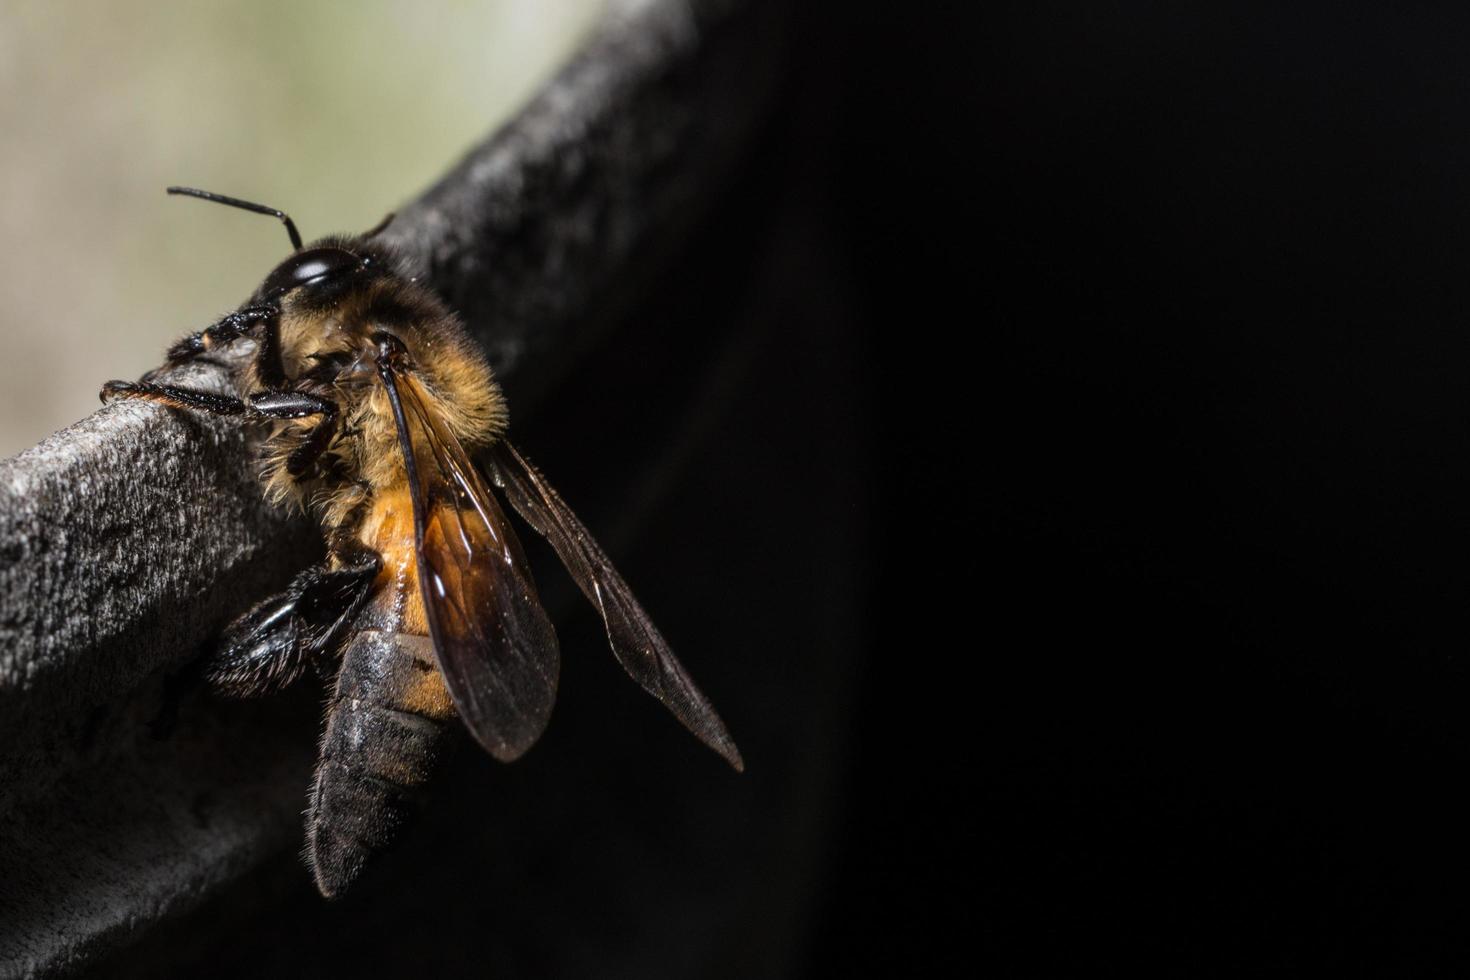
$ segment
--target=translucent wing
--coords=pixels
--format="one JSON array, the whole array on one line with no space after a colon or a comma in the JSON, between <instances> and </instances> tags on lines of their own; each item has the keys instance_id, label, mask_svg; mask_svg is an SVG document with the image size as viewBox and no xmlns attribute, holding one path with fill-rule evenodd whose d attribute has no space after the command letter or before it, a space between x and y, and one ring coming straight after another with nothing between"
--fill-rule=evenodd
<instances>
[{"instance_id":1,"label":"translucent wing","mask_svg":"<svg viewBox=\"0 0 1470 980\"><path fill-rule=\"evenodd\" d=\"M493 477L522 518L549 540L574 580L601 614L615 656L632 678L667 707L697 737L740 771L744 761L720 717L692 680L595 540L541 474L511 445L502 441L490 453Z\"/></svg>"},{"instance_id":2,"label":"translucent wing","mask_svg":"<svg viewBox=\"0 0 1470 980\"><path fill-rule=\"evenodd\" d=\"M509 762L530 747L545 728L556 694L560 658L555 632L540 604L518 541L485 483L456 438L427 407L417 380L407 371L382 364L379 371L393 407L412 496L419 582L430 632L442 674L460 716L476 740L496 758Z\"/></svg>"}]
</instances>

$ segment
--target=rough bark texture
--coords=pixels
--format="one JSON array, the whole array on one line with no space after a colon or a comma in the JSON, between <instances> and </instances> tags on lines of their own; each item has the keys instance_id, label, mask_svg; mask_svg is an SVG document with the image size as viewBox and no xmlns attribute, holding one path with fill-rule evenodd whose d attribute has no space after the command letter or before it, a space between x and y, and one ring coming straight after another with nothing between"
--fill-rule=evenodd
<instances>
[{"instance_id":1,"label":"rough bark texture","mask_svg":"<svg viewBox=\"0 0 1470 980\"><path fill-rule=\"evenodd\" d=\"M299 838L299 816L314 750L310 692L266 704L218 704L188 713L172 739L153 741L143 725L158 706L164 674L193 655L225 622L310 560L319 546L310 526L264 506L236 426L137 404L114 404L0 465L0 939L0 975L46 974L91 963L103 952L142 935L159 919L191 908ZM721 185L771 93L783 31L778 4L729 0L614 2L589 44L524 111L401 213L386 236L421 261L431 280L485 344L521 416L569 370L594 333L677 244L691 216ZM190 383L220 387L223 370L197 366Z\"/></svg>"}]
</instances>

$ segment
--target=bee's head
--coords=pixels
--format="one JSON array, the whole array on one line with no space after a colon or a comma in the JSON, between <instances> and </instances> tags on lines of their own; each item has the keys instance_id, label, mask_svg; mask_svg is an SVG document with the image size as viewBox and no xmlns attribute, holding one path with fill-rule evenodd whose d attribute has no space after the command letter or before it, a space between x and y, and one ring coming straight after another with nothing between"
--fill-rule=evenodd
<instances>
[{"instance_id":1,"label":"bee's head","mask_svg":"<svg viewBox=\"0 0 1470 980\"><path fill-rule=\"evenodd\" d=\"M346 240L326 240L309 248L295 252L272 271L257 290L251 304L279 306L286 295L301 290L294 298L295 302L305 301L312 304L328 302L338 296L343 290L372 276L380 264L370 250L351 247L352 243Z\"/></svg>"}]
</instances>

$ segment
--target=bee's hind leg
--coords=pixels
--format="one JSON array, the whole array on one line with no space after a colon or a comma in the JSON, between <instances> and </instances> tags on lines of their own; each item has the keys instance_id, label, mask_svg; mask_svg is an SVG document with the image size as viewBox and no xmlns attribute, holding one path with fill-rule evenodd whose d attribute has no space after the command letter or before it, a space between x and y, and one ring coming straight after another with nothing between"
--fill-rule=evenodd
<instances>
[{"instance_id":1,"label":"bee's hind leg","mask_svg":"<svg viewBox=\"0 0 1470 980\"><path fill-rule=\"evenodd\" d=\"M340 637L360 609L381 566L381 559L371 551L348 555L339 567L317 566L300 573L286 590L261 602L227 627L216 650L206 658L202 668L204 680L231 697L246 698L282 689L298 678L309 663L319 669L323 661L331 656Z\"/></svg>"},{"instance_id":2,"label":"bee's hind leg","mask_svg":"<svg viewBox=\"0 0 1470 980\"><path fill-rule=\"evenodd\" d=\"M203 682L232 697L248 698L280 690L298 678L308 663L320 674L326 674L337 642L364 602L382 562L375 553L364 551L351 555L337 567L317 566L300 573L286 590L261 602L227 627L213 651L197 657L165 678L162 702L156 715L146 724L154 739L167 739L176 727L181 700Z\"/></svg>"}]
</instances>

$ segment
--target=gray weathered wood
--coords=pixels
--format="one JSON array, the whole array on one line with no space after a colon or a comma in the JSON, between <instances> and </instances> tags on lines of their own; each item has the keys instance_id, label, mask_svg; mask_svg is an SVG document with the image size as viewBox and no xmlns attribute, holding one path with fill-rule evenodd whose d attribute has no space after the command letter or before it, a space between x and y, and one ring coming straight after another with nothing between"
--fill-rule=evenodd
<instances>
[{"instance_id":1,"label":"gray weathered wood","mask_svg":"<svg viewBox=\"0 0 1470 980\"><path fill-rule=\"evenodd\" d=\"M0 975L46 974L77 965L141 932L160 917L186 909L294 839L314 745L277 723L313 713L310 696L274 705L223 705L162 743L149 739L143 724L157 704L162 674L194 654L223 623L307 561L320 546L310 525L262 504L238 428L133 402L110 405L0 466L0 860ZM401 212L385 236L414 258L487 348L519 412L545 392L649 260L675 246L680 230L721 183L770 93L781 17L776 4L722 0L615 1L587 45L520 115ZM224 386L222 367L189 367L190 384Z\"/></svg>"}]
</instances>

